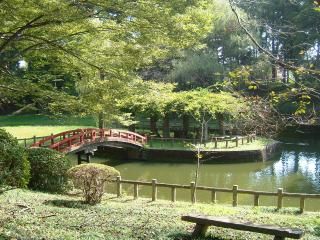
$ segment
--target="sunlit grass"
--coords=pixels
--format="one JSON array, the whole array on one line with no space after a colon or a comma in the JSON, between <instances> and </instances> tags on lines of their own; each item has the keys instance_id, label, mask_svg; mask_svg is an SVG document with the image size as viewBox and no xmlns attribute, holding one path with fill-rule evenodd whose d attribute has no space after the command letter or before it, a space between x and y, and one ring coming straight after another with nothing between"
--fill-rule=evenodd
<instances>
[{"instance_id":1,"label":"sunlit grass","mask_svg":"<svg viewBox=\"0 0 320 240\"><path fill-rule=\"evenodd\" d=\"M258 224L269 224L286 227L303 229L306 233L303 239L308 240L315 240L320 238L320 227L319 213L313 212L307 212L303 214L298 214L297 209L288 208L278 211L273 207L253 207L249 206L233 207L229 205L213 204L192 204L188 202L173 202L161 200L152 203L149 199L141 198L134 200L132 196L125 196L118 198L114 195L109 194L105 196L102 203L95 206L84 205L79 197L49 194L17 189L0 194L0 239L111 239L163 239L185 240L190 239L194 224L181 221L181 215L192 213L200 213L206 215L228 217L246 222L252 222ZM209 227L208 238L198 238L202 239L215 239L219 240L230 239L244 240L273 239L273 236L223 228Z\"/></svg>"}]
</instances>

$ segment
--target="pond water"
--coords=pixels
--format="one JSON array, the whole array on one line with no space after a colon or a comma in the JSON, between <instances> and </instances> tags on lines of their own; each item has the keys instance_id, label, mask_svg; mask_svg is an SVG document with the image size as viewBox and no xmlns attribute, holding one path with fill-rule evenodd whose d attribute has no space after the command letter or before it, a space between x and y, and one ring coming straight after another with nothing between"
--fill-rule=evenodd
<instances>
[{"instance_id":1,"label":"pond water","mask_svg":"<svg viewBox=\"0 0 320 240\"><path fill-rule=\"evenodd\" d=\"M201 164L200 171L199 185L206 186L232 188L233 185L239 185L239 189L271 191L276 192L278 188L283 188L285 192L310 193L320 193L320 140L309 139L299 142L293 139L285 139L279 152L274 155L272 159L266 162L261 162L230 164ZM151 179L155 179L159 182L165 183L188 184L194 179L195 168L195 164L175 163L133 162L127 161L122 163L118 163L113 166L121 172L122 179L151 181ZM306 210L320 210L320 199L306 199ZM217 193L217 202L221 203L232 204L232 194L228 193ZM208 191L197 191L197 200L201 202L211 202L211 193ZM190 201L190 190L177 189L177 200ZM276 206L277 201L276 197L260 197L260 205L271 205ZM163 199L170 199L171 190L168 188L158 188L158 198ZM239 204L253 205L253 196L240 194L239 197ZM284 197L284 206L299 207L299 199L295 198L289 199ZM139 196L147 197L151 197L151 187L139 187ZM128 195L133 195L133 185L124 185L123 188ZM115 184L107 187L108 192L115 192ZM94 162L105 162L107 159L94 158Z\"/></svg>"}]
</instances>

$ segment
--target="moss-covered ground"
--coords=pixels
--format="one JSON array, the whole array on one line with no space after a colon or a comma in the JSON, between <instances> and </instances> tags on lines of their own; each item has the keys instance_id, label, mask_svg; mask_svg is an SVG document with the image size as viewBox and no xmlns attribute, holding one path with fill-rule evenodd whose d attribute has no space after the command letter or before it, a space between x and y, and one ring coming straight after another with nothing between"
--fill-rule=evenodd
<instances>
[{"instance_id":1,"label":"moss-covered ground","mask_svg":"<svg viewBox=\"0 0 320 240\"><path fill-rule=\"evenodd\" d=\"M193 224L187 223L180 220L181 216L188 213L199 213L217 216L225 216L245 221L251 221L262 224L274 224L279 226L296 227L303 229L306 233L304 240L311 240L320 239L320 213L308 212L299 215L294 209L285 209L278 212L273 208L261 207L257 208L251 207L231 207L222 205L206 204L192 204L184 202L172 203L168 201L160 201L152 202L148 199L132 200L132 197L125 197L117 198L113 195L106 195L102 203L95 206L89 206L82 203L80 197L74 196L47 194L18 189L0 193L0 239L129 239L190 239L190 234L193 229ZM265 239L273 239L272 236L234 230L210 227L207 239L234 239L238 240Z\"/></svg>"}]
</instances>

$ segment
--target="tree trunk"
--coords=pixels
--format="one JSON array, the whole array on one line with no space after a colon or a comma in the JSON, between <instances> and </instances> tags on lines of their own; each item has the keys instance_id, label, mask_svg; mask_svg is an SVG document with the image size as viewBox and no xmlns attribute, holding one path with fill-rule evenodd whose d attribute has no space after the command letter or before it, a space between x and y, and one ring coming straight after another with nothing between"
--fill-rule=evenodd
<instances>
[{"instance_id":1,"label":"tree trunk","mask_svg":"<svg viewBox=\"0 0 320 240\"><path fill-rule=\"evenodd\" d=\"M151 116L150 119L150 130L152 135L156 135L159 136L158 130L157 127L157 117L153 116Z\"/></svg>"},{"instance_id":2,"label":"tree trunk","mask_svg":"<svg viewBox=\"0 0 320 240\"><path fill-rule=\"evenodd\" d=\"M277 79L277 68L275 64L273 62L272 67L272 81L276 81Z\"/></svg>"},{"instance_id":3,"label":"tree trunk","mask_svg":"<svg viewBox=\"0 0 320 240\"><path fill-rule=\"evenodd\" d=\"M128 126L128 130L134 132L136 131L136 124L132 124ZM135 115L133 112L132 115L133 119L135 116Z\"/></svg>"},{"instance_id":4,"label":"tree trunk","mask_svg":"<svg viewBox=\"0 0 320 240\"><path fill-rule=\"evenodd\" d=\"M218 117L219 128L219 132L221 135L225 135L225 131L224 120L224 116L221 114L219 114Z\"/></svg>"},{"instance_id":5,"label":"tree trunk","mask_svg":"<svg viewBox=\"0 0 320 240\"><path fill-rule=\"evenodd\" d=\"M208 122L206 121L203 123L204 127L203 125L204 130L202 131L204 132L203 135L204 133L203 140L204 138L204 143L206 143L209 139L209 133Z\"/></svg>"},{"instance_id":6,"label":"tree trunk","mask_svg":"<svg viewBox=\"0 0 320 240\"><path fill-rule=\"evenodd\" d=\"M99 113L98 116L98 127L101 128L105 128L104 114L103 113Z\"/></svg>"},{"instance_id":7,"label":"tree trunk","mask_svg":"<svg viewBox=\"0 0 320 240\"><path fill-rule=\"evenodd\" d=\"M170 121L169 116L170 115L166 114L163 119L163 137L166 138L170 138Z\"/></svg>"},{"instance_id":8,"label":"tree trunk","mask_svg":"<svg viewBox=\"0 0 320 240\"><path fill-rule=\"evenodd\" d=\"M183 120L182 118L183 123L182 121L183 127L183 136L181 137L185 138L188 138L189 128L189 116L187 115L183 115Z\"/></svg>"}]
</instances>

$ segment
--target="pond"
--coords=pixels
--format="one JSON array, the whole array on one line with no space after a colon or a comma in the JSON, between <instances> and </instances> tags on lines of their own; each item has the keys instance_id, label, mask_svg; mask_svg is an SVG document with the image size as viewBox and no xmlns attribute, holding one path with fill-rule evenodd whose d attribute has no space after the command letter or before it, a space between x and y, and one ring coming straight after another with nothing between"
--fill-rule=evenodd
<instances>
[{"instance_id":1,"label":"pond","mask_svg":"<svg viewBox=\"0 0 320 240\"><path fill-rule=\"evenodd\" d=\"M294 139L285 139L280 150L274 155L272 159L266 162L261 162L230 164L201 164L200 171L199 185L206 186L232 188L233 185L239 185L240 189L269 191L276 192L278 188L283 188L285 192L310 193L320 193L320 140L308 139L298 142ZM195 168L195 164L180 163L161 163L137 161L133 162L127 161L113 165L121 172L122 179L133 180L151 181L151 179L155 179L159 182L165 183L188 184L194 179ZM232 194L228 193L217 193L217 203L232 204ZM306 199L306 210L320 210L320 200ZM208 191L197 191L197 200L203 202L211 202L211 193ZM177 189L177 200L190 201L190 190ZM159 188L158 193L158 198L170 200L171 192L170 188ZM277 201L276 197L269 197L260 197L260 205L271 205L276 206ZM253 195L240 195L239 196L239 204L253 205ZM284 206L299 207L299 198L288 199L284 197ZM139 188L139 196L147 197L151 197L151 187L142 187ZM128 195L133 195L133 185L124 185L123 188ZM105 162L106 159L98 158L94 158L94 162ZM115 186L108 186L108 192L115 192Z\"/></svg>"}]
</instances>

